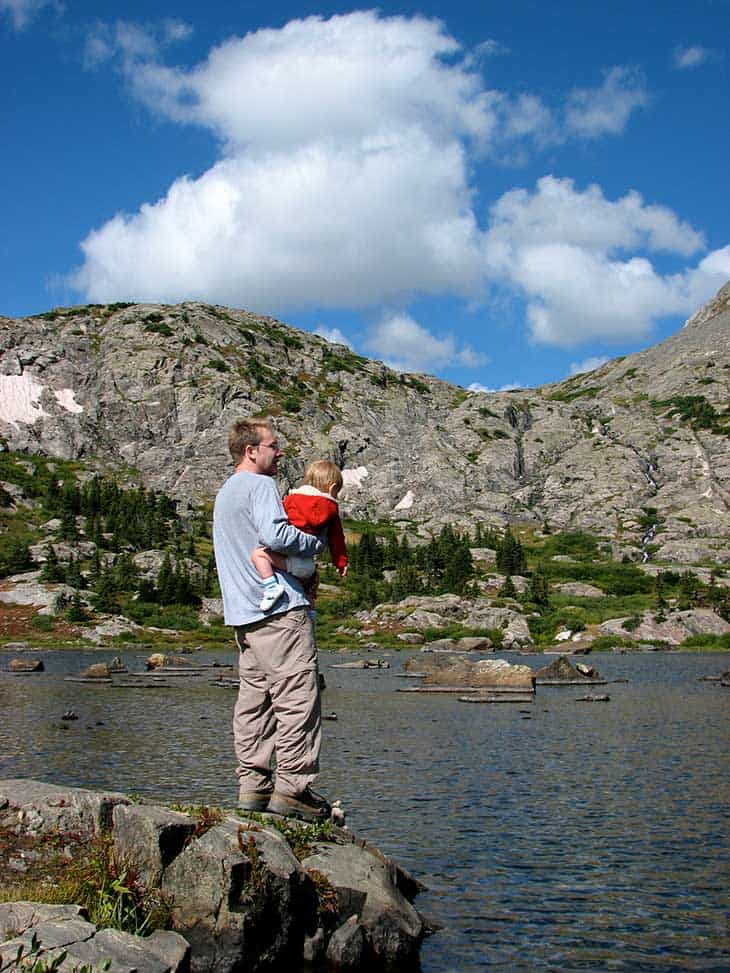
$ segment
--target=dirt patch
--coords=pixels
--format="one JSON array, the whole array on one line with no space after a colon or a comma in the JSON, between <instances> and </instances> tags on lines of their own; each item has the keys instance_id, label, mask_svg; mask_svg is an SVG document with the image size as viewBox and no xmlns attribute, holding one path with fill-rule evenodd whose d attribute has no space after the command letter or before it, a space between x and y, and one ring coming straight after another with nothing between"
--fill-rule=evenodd
<instances>
[{"instance_id":1,"label":"dirt patch","mask_svg":"<svg viewBox=\"0 0 730 973\"><path fill-rule=\"evenodd\" d=\"M46 630L39 630L32 622L37 616L37 608L30 606L15 606L2 604L0 608L0 639L7 639L15 641L28 640L35 644L51 641L55 644L60 641L71 641L79 639L81 635L80 627L58 617L52 619L50 628Z\"/></svg>"}]
</instances>

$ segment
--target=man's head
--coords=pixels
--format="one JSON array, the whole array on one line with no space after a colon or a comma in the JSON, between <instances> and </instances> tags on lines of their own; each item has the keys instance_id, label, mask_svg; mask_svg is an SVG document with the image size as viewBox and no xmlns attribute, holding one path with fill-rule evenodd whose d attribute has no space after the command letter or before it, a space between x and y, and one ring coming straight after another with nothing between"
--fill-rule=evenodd
<instances>
[{"instance_id":1,"label":"man's head","mask_svg":"<svg viewBox=\"0 0 730 973\"><path fill-rule=\"evenodd\" d=\"M283 454L271 422L264 420L248 420L244 419L235 421L229 432L229 450L237 469L263 475L275 476L278 470L278 461Z\"/></svg>"}]
</instances>

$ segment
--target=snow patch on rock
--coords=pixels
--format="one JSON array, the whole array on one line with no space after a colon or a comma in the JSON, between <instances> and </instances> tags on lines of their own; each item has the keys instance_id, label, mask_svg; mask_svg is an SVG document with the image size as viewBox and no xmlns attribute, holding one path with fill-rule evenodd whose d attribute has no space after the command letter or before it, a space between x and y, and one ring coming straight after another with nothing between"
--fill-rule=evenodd
<instances>
[{"instance_id":1,"label":"snow patch on rock","mask_svg":"<svg viewBox=\"0 0 730 973\"><path fill-rule=\"evenodd\" d=\"M342 470L343 486L344 490L350 489L361 490L363 485L362 481L367 478L369 474L366 467L360 465L360 467Z\"/></svg>"},{"instance_id":2,"label":"snow patch on rock","mask_svg":"<svg viewBox=\"0 0 730 973\"><path fill-rule=\"evenodd\" d=\"M54 395L59 405L67 411L76 414L78 414L84 411L84 407L75 401L75 390L68 388L58 390L54 391Z\"/></svg>"},{"instance_id":3,"label":"snow patch on rock","mask_svg":"<svg viewBox=\"0 0 730 973\"><path fill-rule=\"evenodd\" d=\"M39 401L44 390L45 386L37 382L28 374L20 375L0 375L0 419L15 426L19 423L33 424L40 418L48 415L40 405Z\"/></svg>"}]
</instances>

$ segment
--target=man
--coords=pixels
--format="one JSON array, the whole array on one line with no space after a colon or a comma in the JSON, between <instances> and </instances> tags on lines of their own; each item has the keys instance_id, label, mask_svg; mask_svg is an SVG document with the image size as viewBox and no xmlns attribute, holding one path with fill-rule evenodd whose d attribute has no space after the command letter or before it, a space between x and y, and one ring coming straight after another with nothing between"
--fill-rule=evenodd
<instances>
[{"instance_id":1,"label":"man","mask_svg":"<svg viewBox=\"0 0 730 973\"><path fill-rule=\"evenodd\" d=\"M268 421L238 420L229 433L229 448L236 469L219 491L215 501L213 535L217 567L223 598L225 623L233 626L239 653L239 692L233 718L234 745L238 763L239 807L256 811L267 811L312 820L328 819L331 810L327 801L310 789L319 769L321 721L317 656L308 602L297 579L285 572L280 575L285 592L270 612L261 611L262 583L250 555L259 545L292 557L312 557L324 547L316 537L304 533L289 524L274 479L282 453L272 425ZM276 784L271 767L276 756Z\"/></svg>"}]
</instances>

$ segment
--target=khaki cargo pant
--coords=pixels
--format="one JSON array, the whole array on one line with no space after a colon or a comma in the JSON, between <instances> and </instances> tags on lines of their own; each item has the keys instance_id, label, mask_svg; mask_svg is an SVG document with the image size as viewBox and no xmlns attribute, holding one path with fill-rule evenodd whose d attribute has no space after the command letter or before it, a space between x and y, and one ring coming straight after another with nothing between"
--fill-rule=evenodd
<instances>
[{"instance_id":1,"label":"khaki cargo pant","mask_svg":"<svg viewBox=\"0 0 730 973\"><path fill-rule=\"evenodd\" d=\"M238 763L239 792L270 792L273 786L272 763L276 757L276 791L289 796L301 793L318 775L321 743L321 714L317 656L312 623L307 610L303 608L276 615L252 626L234 628L239 650L239 691L233 718L234 747Z\"/></svg>"}]
</instances>

